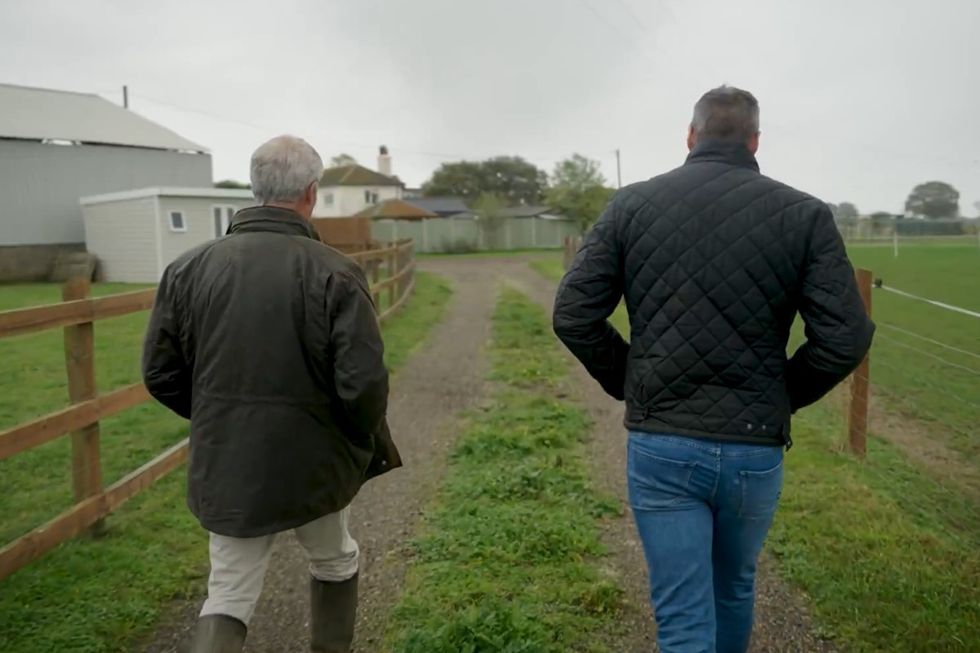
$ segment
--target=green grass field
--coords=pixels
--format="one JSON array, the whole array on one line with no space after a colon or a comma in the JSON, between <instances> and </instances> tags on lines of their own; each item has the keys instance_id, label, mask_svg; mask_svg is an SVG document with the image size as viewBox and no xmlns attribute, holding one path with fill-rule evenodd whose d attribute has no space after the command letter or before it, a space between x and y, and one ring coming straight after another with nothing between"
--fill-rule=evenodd
<instances>
[{"instance_id":1,"label":"green grass field","mask_svg":"<svg viewBox=\"0 0 980 653\"><path fill-rule=\"evenodd\" d=\"M582 410L556 397L568 366L552 337L544 311L516 291L506 290L496 306L492 347L492 378L499 383L492 407L475 414L453 450L448 472L436 504L426 514L423 533L413 541L414 555L400 602L390 621L386 649L400 653L523 653L610 652L607 635L616 628L621 592L613 580L598 572L596 561L604 553L596 520L619 510L617 503L598 494L590 485L583 448L588 425Z\"/></svg>"},{"instance_id":2,"label":"green grass field","mask_svg":"<svg viewBox=\"0 0 980 653\"><path fill-rule=\"evenodd\" d=\"M980 504L976 496L965 494L956 474L977 469L980 413L980 361L969 354L980 355L980 321L876 289L873 294L873 314L880 327L872 353L873 396L908 430L917 451L947 444L955 457L956 469L923 465L920 457L911 453L908 441L893 442L872 432L866 462L842 452L844 422L839 393L796 416L794 446L786 458L787 472L782 503L767 546L778 561L784 576L809 593L821 629L835 636L845 651L980 651ZM870 268L886 285L975 311L980 310L980 251L975 244L905 244L896 260L890 247L859 244L848 249L855 266ZM555 280L562 274L560 257L531 264L544 275ZM617 327L628 333L627 317L622 307L612 316Z\"/></svg>"},{"instance_id":3,"label":"green grass field","mask_svg":"<svg viewBox=\"0 0 980 653\"><path fill-rule=\"evenodd\" d=\"M202 592L207 565L206 536L184 505L184 470L172 474L109 517L107 535L99 540L80 538L67 543L0 583L0 651L7 653L33 653L38 651L119 652L132 650L130 644L151 628L170 598ZM50 519L71 505L70 441L65 437L0 462L0 545L7 542ZM0 430L67 405L62 332L54 331L0 340L0 355L4 373L0 381ZM104 481L107 485L186 436L186 424L151 401L100 423ZM403 311L383 328L389 366L396 370L423 340L429 328L438 321L452 291L442 279L419 272L416 293ZM97 322L95 338L97 378L101 391L138 381L141 343L148 312ZM0 286L0 310L59 301L61 291L52 285ZM94 294L109 294L133 288L104 285L95 287Z\"/></svg>"}]
</instances>

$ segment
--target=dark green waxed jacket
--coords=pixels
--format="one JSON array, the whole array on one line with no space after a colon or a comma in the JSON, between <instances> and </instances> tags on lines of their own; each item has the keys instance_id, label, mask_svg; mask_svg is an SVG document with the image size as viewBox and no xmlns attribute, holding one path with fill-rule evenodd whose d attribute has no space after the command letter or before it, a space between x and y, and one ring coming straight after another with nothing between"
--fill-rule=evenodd
<instances>
[{"instance_id":1,"label":"dark green waxed jacket","mask_svg":"<svg viewBox=\"0 0 980 653\"><path fill-rule=\"evenodd\" d=\"M187 252L165 269L143 347L143 376L150 393L168 408L191 421L188 504L206 530L235 537L252 537L290 529L347 506L367 479L402 465L386 424L388 374L383 363L383 345L374 308L363 272L352 260L320 242L312 225L298 214L281 208L257 207L241 210L233 219L227 235Z\"/></svg>"}]
</instances>

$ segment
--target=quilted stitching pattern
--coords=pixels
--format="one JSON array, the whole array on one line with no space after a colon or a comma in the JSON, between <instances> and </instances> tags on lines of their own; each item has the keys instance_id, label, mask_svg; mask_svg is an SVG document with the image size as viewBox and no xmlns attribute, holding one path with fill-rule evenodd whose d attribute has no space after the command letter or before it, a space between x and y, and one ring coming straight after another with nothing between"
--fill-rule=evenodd
<instances>
[{"instance_id":1,"label":"quilted stitching pattern","mask_svg":"<svg viewBox=\"0 0 980 653\"><path fill-rule=\"evenodd\" d=\"M870 343L873 327L864 314L851 269L827 206L816 199L759 174L754 160L744 147L708 143L697 148L683 167L618 192L589 236L559 289L554 316L555 331L609 393L627 400L627 423L631 428L772 443L788 442L790 412L820 397L856 367ZM789 330L798 311L807 323L808 343L788 362L785 354ZM624 296L630 317L631 341L628 346L605 320Z\"/></svg>"}]
</instances>

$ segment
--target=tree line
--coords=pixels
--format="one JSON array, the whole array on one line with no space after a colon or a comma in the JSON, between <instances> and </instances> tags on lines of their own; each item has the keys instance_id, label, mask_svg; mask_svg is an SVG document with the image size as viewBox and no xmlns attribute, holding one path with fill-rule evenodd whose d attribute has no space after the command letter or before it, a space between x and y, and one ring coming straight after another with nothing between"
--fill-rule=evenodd
<instances>
[{"instance_id":1,"label":"tree line","mask_svg":"<svg viewBox=\"0 0 980 653\"><path fill-rule=\"evenodd\" d=\"M423 195L429 197L449 196L461 198L481 216L493 220L505 207L543 204L576 222L583 232L596 220L615 191L609 187L601 171L599 162L579 154L574 154L555 165L550 174L520 156L498 156L479 161L443 162L422 186ZM960 217L959 192L950 184L940 181L930 181L918 185L911 191L905 203L905 214L930 219L944 219ZM856 221L861 213L851 201L829 205L837 220L844 223ZM343 153L330 158L330 166L357 164L355 157ZM887 211L876 211L869 216L876 222L887 222L897 217ZM247 184L225 180L215 183L218 188L249 188Z\"/></svg>"},{"instance_id":2,"label":"tree line","mask_svg":"<svg viewBox=\"0 0 980 653\"><path fill-rule=\"evenodd\" d=\"M959 198L960 194L951 184L940 181L931 181L916 185L905 201L905 213L911 216L929 219L952 219L960 216ZM853 222L859 217L860 213L856 206L850 202L842 202L838 204L829 204L838 222ZM897 216L885 211L877 211L870 214L871 219L876 222L887 222L893 219L906 217L902 215ZM980 212L980 201L975 206Z\"/></svg>"},{"instance_id":3,"label":"tree line","mask_svg":"<svg viewBox=\"0 0 980 653\"><path fill-rule=\"evenodd\" d=\"M598 162L576 153L558 162L550 175L533 164L518 156L499 156L480 161L461 161L441 164L422 186L424 196L455 196L467 201L479 214L493 217L503 208L509 206L544 204L576 222L584 232L597 218L615 190L607 186Z\"/></svg>"}]
</instances>

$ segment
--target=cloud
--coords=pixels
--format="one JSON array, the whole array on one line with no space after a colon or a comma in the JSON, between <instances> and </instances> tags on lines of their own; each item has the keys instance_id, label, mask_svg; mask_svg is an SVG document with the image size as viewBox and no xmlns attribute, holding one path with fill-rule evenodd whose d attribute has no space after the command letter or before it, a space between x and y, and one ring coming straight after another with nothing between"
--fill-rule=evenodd
<instances>
[{"instance_id":1,"label":"cloud","mask_svg":"<svg viewBox=\"0 0 980 653\"><path fill-rule=\"evenodd\" d=\"M370 164L380 143L391 147L397 172L412 184L421 183L440 161L520 153L548 170L560 158L576 151L601 160L606 178L615 179L613 149L621 149L625 182L643 179L679 164L684 158L683 136L693 103L704 90L723 81L747 87L760 97L764 145L759 158L765 172L832 201L852 200L864 211L900 209L911 186L928 179L947 179L961 190L965 210L980 197L980 126L973 115L980 96L973 62L980 60L980 41L976 37L980 6L968 0L942 2L790 3L768 0L753 3L616 0L498 0L491 3L466 0L357 0L256 2L23 2L6 2L0 32L0 81L97 92L117 100L122 83L131 85L132 108L213 149L216 178L245 178L250 151L268 136L288 131L309 138L326 158L343 150Z\"/></svg>"}]
</instances>

